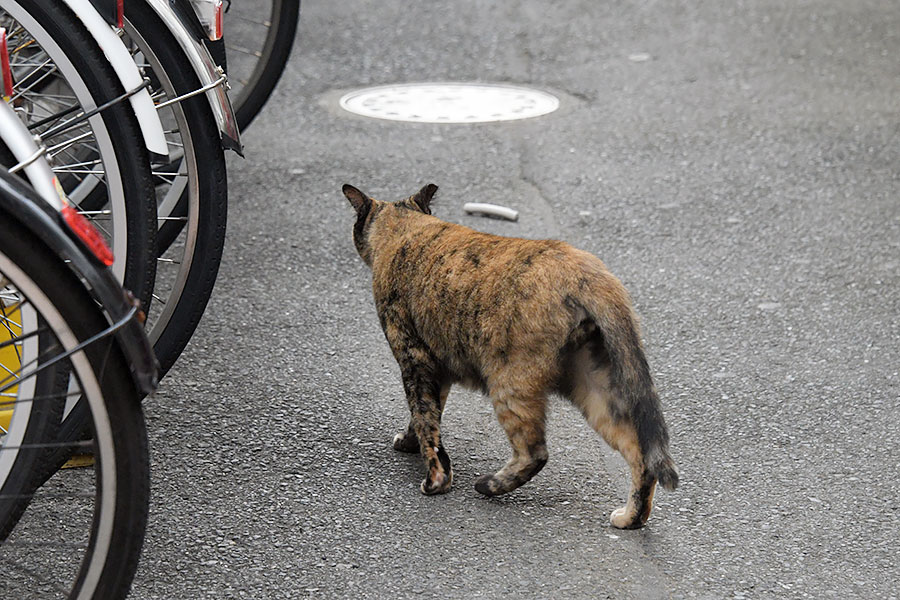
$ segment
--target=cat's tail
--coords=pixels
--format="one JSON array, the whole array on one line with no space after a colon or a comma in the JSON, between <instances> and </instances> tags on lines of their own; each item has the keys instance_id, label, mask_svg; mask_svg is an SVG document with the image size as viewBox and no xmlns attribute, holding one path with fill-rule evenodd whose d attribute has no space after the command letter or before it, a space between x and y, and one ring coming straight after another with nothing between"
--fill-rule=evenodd
<instances>
[{"instance_id":1,"label":"cat's tail","mask_svg":"<svg viewBox=\"0 0 900 600\"><path fill-rule=\"evenodd\" d=\"M673 490L677 487L679 479L678 471L669 452L669 436L658 397L641 343L637 319L624 288L617 282L616 291L599 295L603 302L589 302L588 310L603 335L603 346L610 360L610 383L624 413L630 415L637 434L645 469L666 489Z\"/></svg>"}]
</instances>

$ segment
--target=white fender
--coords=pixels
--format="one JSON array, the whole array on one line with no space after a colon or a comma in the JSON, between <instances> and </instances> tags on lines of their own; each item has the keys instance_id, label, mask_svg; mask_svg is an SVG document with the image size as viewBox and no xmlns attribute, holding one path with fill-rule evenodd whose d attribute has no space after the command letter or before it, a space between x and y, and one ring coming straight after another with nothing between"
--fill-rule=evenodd
<instances>
[{"instance_id":1,"label":"white fender","mask_svg":"<svg viewBox=\"0 0 900 600\"><path fill-rule=\"evenodd\" d=\"M130 53L121 40L88 0L62 0L82 22L103 51L119 78L125 91L135 89L143 83L143 79ZM128 98L139 122L146 147L156 154L168 155L168 148L162 124L148 90L144 89Z\"/></svg>"},{"instance_id":2,"label":"white fender","mask_svg":"<svg viewBox=\"0 0 900 600\"><path fill-rule=\"evenodd\" d=\"M23 169L31 185L41 198L57 210L61 210L63 206L55 183L55 177L44 156L45 149L39 147L31 134L9 105L0 100L0 137L20 164L26 163Z\"/></svg>"},{"instance_id":3,"label":"white fender","mask_svg":"<svg viewBox=\"0 0 900 600\"><path fill-rule=\"evenodd\" d=\"M216 85L216 82L224 77L223 71L218 67L206 48L189 30L180 17L170 6L168 0L145 0L154 10L178 42L193 68L201 84L201 88L207 88L206 95L217 123L224 145L240 154L242 150L239 131L225 83Z\"/></svg>"}]
</instances>

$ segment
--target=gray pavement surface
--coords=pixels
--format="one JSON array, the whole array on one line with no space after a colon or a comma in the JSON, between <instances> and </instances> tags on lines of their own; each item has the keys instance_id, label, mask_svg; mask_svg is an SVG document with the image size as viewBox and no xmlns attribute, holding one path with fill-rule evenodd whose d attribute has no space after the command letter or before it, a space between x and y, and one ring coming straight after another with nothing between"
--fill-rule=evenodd
<instances>
[{"instance_id":1,"label":"gray pavement surface","mask_svg":"<svg viewBox=\"0 0 900 600\"><path fill-rule=\"evenodd\" d=\"M900 578L900 401L900 9L892 0L776 0L431 2L304 0L299 41L278 91L244 138L247 159L230 158L229 238L214 297L192 344L146 407L153 459L153 497L148 535L132 598L897 598ZM346 181L381 199L399 199L431 181L441 186L434 212L442 218L505 235L561 238L600 256L630 289L642 319L649 358L662 398L683 483L675 493L660 492L647 528L626 533L609 527L608 514L624 501L629 479L624 464L563 400L553 403L549 432L550 463L532 482L506 497L484 499L472 488L476 478L503 465L509 449L486 398L462 390L451 392L443 432L455 469L454 490L439 498L420 495L421 461L392 451L389 441L408 419L399 373L380 330L370 294L370 276L350 242L353 212L339 192ZM481 125L404 124L352 116L335 107L339 92L367 85L436 80L512 82L551 90L563 99L558 113L528 121ZM465 215L466 201L498 202L521 211L517 224Z\"/></svg>"}]
</instances>

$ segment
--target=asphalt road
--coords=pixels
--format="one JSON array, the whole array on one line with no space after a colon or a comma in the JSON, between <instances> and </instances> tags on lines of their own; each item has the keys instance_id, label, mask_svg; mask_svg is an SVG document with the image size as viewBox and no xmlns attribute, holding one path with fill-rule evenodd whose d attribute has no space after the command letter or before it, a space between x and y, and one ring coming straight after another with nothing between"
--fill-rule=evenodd
<instances>
[{"instance_id":1,"label":"asphalt road","mask_svg":"<svg viewBox=\"0 0 900 600\"><path fill-rule=\"evenodd\" d=\"M900 11L892 0L777 0L432 2L304 0L299 42L275 97L245 135L246 159L230 159L229 238L214 297L194 340L146 408L153 459L152 515L133 598L897 598L900 578L900 401ZM629 478L622 462L563 400L553 403L549 431L550 463L531 483L504 498L484 499L472 488L476 478L503 465L509 449L486 398L456 389L450 396L443 433L455 470L454 490L441 497L423 497L417 489L423 472L418 458L393 452L389 443L408 418L397 368L382 335L371 299L370 276L350 242L353 214L339 187L348 182L383 200L407 196L429 181L441 186L434 212L442 218L505 235L561 238L601 256L633 294L683 479L677 492L660 491L649 526L635 533L613 530L607 516L624 501ZM513 82L550 90L563 99L559 112L529 121L479 125L405 124L350 116L335 106L341 91L368 85L436 80ZM464 215L466 201L496 202L521 211L517 224Z\"/></svg>"}]
</instances>

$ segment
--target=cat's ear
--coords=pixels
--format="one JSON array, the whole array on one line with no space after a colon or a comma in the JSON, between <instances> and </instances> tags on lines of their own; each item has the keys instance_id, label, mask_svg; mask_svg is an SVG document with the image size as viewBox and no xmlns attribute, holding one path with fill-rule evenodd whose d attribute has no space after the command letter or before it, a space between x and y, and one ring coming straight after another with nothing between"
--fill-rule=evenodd
<instances>
[{"instance_id":1,"label":"cat's ear","mask_svg":"<svg viewBox=\"0 0 900 600\"><path fill-rule=\"evenodd\" d=\"M438 186L430 182L412 197L413 202L426 214L431 214L430 206L433 196L438 191Z\"/></svg>"},{"instance_id":2,"label":"cat's ear","mask_svg":"<svg viewBox=\"0 0 900 600\"><path fill-rule=\"evenodd\" d=\"M367 213L371 206L372 200L365 194L353 186L345 183L342 188L343 193L358 214Z\"/></svg>"}]
</instances>

